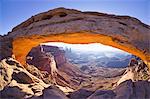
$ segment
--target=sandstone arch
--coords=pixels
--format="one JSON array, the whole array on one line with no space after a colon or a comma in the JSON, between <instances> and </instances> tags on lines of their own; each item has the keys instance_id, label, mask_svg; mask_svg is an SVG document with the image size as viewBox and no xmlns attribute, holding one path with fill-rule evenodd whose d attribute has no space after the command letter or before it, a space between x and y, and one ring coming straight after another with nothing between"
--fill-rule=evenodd
<instances>
[{"instance_id":1,"label":"sandstone arch","mask_svg":"<svg viewBox=\"0 0 150 99\"><path fill-rule=\"evenodd\" d=\"M55 42L77 43L95 43L93 42L109 45L123 50L133 54L140 57L141 58L148 64L150 61L150 40L149 42L150 36L150 26L147 25L134 18L127 16L117 16L94 12L83 12L71 9L59 8L42 13L38 14L34 16L33 16L26 21L15 27L7 36L13 38L13 53L16 57L17 60L24 64L25 62L25 58L27 54L31 49L32 47L36 46L41 43L48 42L52 42L57 41Z\"/></svg>"}]
</instances>

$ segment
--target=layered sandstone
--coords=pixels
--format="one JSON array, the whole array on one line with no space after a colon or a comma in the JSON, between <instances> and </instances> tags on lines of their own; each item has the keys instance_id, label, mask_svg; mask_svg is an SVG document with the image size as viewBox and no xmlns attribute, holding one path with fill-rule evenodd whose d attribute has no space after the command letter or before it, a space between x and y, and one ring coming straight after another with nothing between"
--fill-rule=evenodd
<instances>
[{"instance_id":1,"label":"layered sandstone","mask_svg":"<svg viewBox=\"0 0 150 99\"><path fill-rule=\"evenodd\" d=\"M63 86L67 86L74 89L79 88L80 82L81 80L86 79L87 81L88 75L86 75L82 72L81 71L78 67L73 64L68 62L65 56L65 52L58 47L54 46L50 46L42 45L43 51L42 53L40 47L40 46L35 47L28 53L26 62L27 62L28 66L26 68L28 69L32 65L33 67L31 68L34 68L34 66L44 73L44 72L46 73L47 71L47 78L46 76L42 78L44 81L45 82L51 82L52 84L52 77L48 77L50 74L51 76L51 67L50 65L51 61L49 54L53 55L56 62L57 71L57 77L55 78L56 80L56 84ZM34 74L34 71L31 71L32 74ZM40 76L37 77L41 78ZM30 57L29 60L28 57L29 57ZM31 57L33 59L30 59ZM45 79L46 78L48 79Z\"/></svg>"}]
</instances>

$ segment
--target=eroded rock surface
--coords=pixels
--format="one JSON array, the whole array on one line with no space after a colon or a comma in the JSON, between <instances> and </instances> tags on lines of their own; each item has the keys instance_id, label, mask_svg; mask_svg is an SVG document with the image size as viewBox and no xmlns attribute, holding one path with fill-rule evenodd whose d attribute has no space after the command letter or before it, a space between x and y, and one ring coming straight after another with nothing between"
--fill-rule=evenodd
<instances>
[{"instance_id":1,"label":"eroded rock surface","mask_svg":"<svg viewBox=\"0 0 150 99\"><path fill-rule=\"evenodd\" d=\"M129 65L124 73L117 83L117 85L118 85L123 82L127 80L131 80L130 79L133 81L145 80L149 80L150 78L150 73L148 68L145 63L141 60L137 60L136 62L138 62L136 64L132 64L132 66Z\"/></svg>"},{"instance_id":2,"label":"eroded rock surface","mask_svg":"<svg viewBox=\"0 0 150 99\"><path fill-rule=\"evenodd\" d=\"M94 93L95 92L85 89L80 89L68 95L69 98L72 99L85 99L89 97L90 95Z\"/></svg>"},{"instance_id":3,"label":"eroded rock surface","mask_svg":"<svg viewBox=\"0 0 150 99\"><path fill-rule=\"evenodd\" d=\"M85 89L80 89L74 92L73 92L66 96L66 95L63 90L62 92L61 89L60 91L61 87L57 87L51 84L52 83L46 84L40 79L28 72L20 63L15 60L11 58L7 58L9 59L5 59L1 60L0 65L0 73L1 71L0 80L0 90L1 98L4 99L20 99L24 98L24 99L28 98L35 99L69 99L67 98L74 99L119 99L149 99L150 97L150 82L146 80L147 81L142 80L144 81L137 80L139 81L134 82L131 80L127 80L121 83L113 90L100 90L92 91Z\"/></svg>"},{"instance_id":4,"label":"eroded rock surface","mask_svg":"<svg viewBox=\"0 0 150 99\"><path fill-rule=\"evenodd\" d=\"M50 98L49 99L54 99L56 97L57 97L56 99L67 99L67 98L63 92L61 90L49 83L49 84L44 83L43 81L30 73L19 63L15 60L11 58L7 58L9 59L5 59L1 60L0 65L0 74L1 72L0 79L0 98L3 99L23 99L37 97L39 98L33 98L36 99L43 99L44 96L44 99L48 99L49 96Z\"/></svg>"},{"instance_id":5,"label":"eroded rock surface","mask_svg":"<svg viewBox=\"0 0 150 99\"><path fill-rule=\"evenodd\" d=\"M116 94L111 90L98 90L93 93L95 94L93 94L86 99L111 99L115 98Z\"/></svg>"},{"instance_id":6,"label":"eroded rock surface","mask_svg":"<svg viewBox=\"0 0 150 99\"><path fill-rule=\"evenodd\" d=\"M3 58L9 57L13 54L12 51L12 38L10 38L6 36L1 36L0 34L0 60L5 59Z\"/></svg>"},{"instance_id":7,"label":"eroded rock surface","mask_svg":"<svg viewBox=\"0 0 150 99\"><path fill-rule=\"evenodd\" d=\"M132 80L128 80L122 83L113 90L98 90L96 91L92 94L86 99L149 99L150 97L149 90L150 92L150 82L144 81L142 81L132 82ZM78 99L80 99L79 97Z\"/></svg>"},{"instance_id":8,"label":"eroded rock surface","mask_svg":"<svg viewBox=\"0 0 150 99\"><path fill-rule=\"evenodd\" d=\"M65 93L61 91L61 90L54 86L49 86L51 87L46 88L43 90L43 94L42 95L37 97L37 96L32 97L31 99L70 99L64 94Z\"/></svg>"}]
</instances>

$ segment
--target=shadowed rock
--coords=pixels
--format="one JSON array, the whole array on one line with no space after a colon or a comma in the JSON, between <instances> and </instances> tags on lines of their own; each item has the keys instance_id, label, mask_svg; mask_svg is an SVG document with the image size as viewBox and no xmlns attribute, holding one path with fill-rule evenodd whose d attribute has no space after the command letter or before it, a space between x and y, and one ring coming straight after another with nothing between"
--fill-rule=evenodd
<instances>
[{"instance_id":1,"label":"shadowed rock","mask_svg":"<svg viewBox=\"0 0 150 99\"><path fill-rule=\"evenodd\" d=\"M70 99L66 97L66 96L61 90L54 86L49 86L51 87L46 88L43 90L43 94L41 96L37 97L33 97L30 99Z\"/></svg>"},{"instance_id":2,"label":"shadowed rock","mask_svg":"<svg viewBox=\"0 0 150 99\"><path fill-rule=\"evenodd\" d=\"M86 99L114 99L114 98L116 94L111 90L98 90L93 93L95 94L93 94L89 97Z\"/></svg>"},{"instance_id":3,"label":"shadowed rock","mask_svg":"<svg viewBox=\"0 0 150 99\"><path fill-rule=\"evenodd\" d=\"M88 90L84 89L80 89L68 95L69 98L72 99L85 99L91 95L92 93L93 95L93 91Z\"/></svg>"}]
</instances>

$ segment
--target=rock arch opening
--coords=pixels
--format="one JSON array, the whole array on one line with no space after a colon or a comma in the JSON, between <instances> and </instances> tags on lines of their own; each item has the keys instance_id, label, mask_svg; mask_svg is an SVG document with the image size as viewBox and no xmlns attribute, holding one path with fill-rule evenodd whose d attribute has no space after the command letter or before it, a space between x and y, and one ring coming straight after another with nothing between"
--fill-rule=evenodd
<instances>
[{"instance_id":1,"label":"rock arch opening","mask_svg":"<svg viewBox=\"0 0 150 99\"><path fill-rule=\"evenodd\" d=\"M46 83L51 83L62 86L67 87L74 89L78 89L83 88L90 90L103 89L111 89L116 87L119 83L123 82L124 79L119 80L125 73L129 74L129 70L128 72L127 69L130 65L132 67L136 66L138 70L140 70L138 66L138 62L139 63L141 59L131 54L121 50L108 46L103 45L99 43L81 44L71 44L59 42L50 42L46 43L41 43L37 46L32 48L30 52L27 54L26 59L26 68L34 75L38 77L44 81ZM32 66L32 68L37 68L39 72L42 72L40 76L37 70L30 70ZM128 75L132 77L126 77L126 81L128 79L134 79L132 80L136 79L130 75ZM130 61L134 59L135 60L134 62ZM144 78L139 78L142 79Z\"/></svg>"},{"instance_id":2,"label":"rock arch opening","mask_svg":"<svg viewBox=\"0 0 150 99\"><path fill-rule=\"evenodd\" d=\"M93 61L94 63L104 59L99 65L102 67L112 67L116 68L127 67L130 59L133 58L139 58L129 53L128 53L124 51L110 46L104 45L100 43L96 43L82 44L71 44L60 42L47 42L49 43L44 43L40 44L42 52L43 51L55 53L55 50L59 49L60 51L60 52L64 53L64 57L70 62L74 64L85 65L84 64L84 63L88 63L89 65L93 65L89 63L87 62L89 61ZM117 64L113 65L113 63L108 64L105 62L110 60L111 60L116 59L116 64L118 59L118 63L119 63L119 59L121 63L119 64L117 66ZM123 60L124 62L127 57L127 60L124 64ZM105 59L107 59L109 60L107 60L105 61ZM52 49L54 50L49 50ZM82 63L83 61L83 64Z\"/></svg>"}]
</instances>

